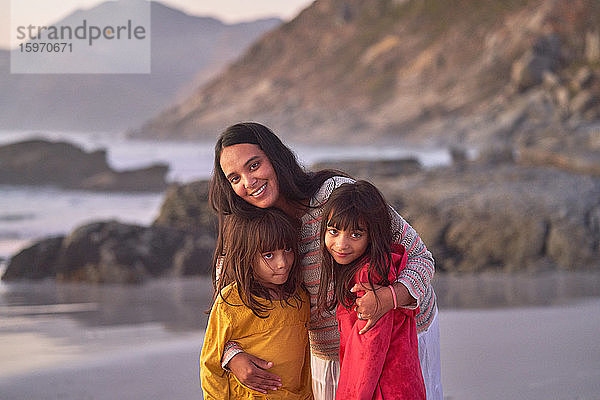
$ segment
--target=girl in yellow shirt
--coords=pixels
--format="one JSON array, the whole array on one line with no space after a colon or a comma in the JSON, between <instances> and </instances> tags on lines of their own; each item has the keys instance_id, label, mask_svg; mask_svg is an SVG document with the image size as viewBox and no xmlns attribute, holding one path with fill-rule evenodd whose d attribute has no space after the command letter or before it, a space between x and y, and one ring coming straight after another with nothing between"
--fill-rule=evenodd
<instances>
[{"instance_id":1,"label":"girl in yellow shirt","mask_svg":"<svg viewBox=\"0 0 600 400\"><path fill-rule=\"evenodd\" d=\"M310 366L310 352L308 344L309 298L301 285L302 279L298 261L299 224L281 211L273 209L258 209L249 215L230 215L226 218L223 236L225 253L222 258L222 267L206 331L200 359L200 379L205 400L214 399L313 399ZM281 386L276 390L264 394L243 385L234 376L221 368L221 359L226 343L236 341L248 352L265 360L276 360L269 370L281 377Z\"/></svg>"}]
</instances>

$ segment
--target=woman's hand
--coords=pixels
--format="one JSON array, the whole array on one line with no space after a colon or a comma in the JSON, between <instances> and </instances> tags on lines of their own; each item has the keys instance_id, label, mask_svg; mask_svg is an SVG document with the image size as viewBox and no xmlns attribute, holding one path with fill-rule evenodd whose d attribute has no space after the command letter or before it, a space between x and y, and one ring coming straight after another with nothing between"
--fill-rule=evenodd
<instances>
[{"instance_id":1,"label":"woman's hand","mask_svg":"<svg viewBox=\"0 0 600 400\"><path fill-rule=\"evenodd\" d=\"M371 287L362 283L357 283L349 290L354 293L361 291L365 291L364 295L356 300L355 305L355 310L363 316L363 319L367 319L367 322L359 334L363 334L372 328L376 323L384 314L393 309L394 303L391 291L386 287L378 285L374 285L375 290L377 297ZM400 283L394 283L393 285L399 307L406 307L416 305L416 300L410 294L405 286Z\"/></svg>"},{"instance_id":2,"label":"woman's hand","mask_svg":"<svg viewBox=\"0 0 600 400\"><path fill-rule=\"evenodd\" d=\"M277 390L281 385L281 377L265 371L273 366L273 362L268 362L244 352L240 352L233 357L229 362L227 366L240 382L247 387L262 393L266 394L268 390Z\"/></svg>"},{"instance_id":3,"label":"woman's hand","mask_svg":"<svg viewBox=\"0 0 600 400\"><path fill-rule=\"evenodd\" d=\"M351 292L365 291L363 296L356 299L355 306L355 311L362 315L362 319L368 319L362 330L360 330L358 334L362 334L369 330L386 312L392 309L393 305L393 299L391 299L391 292L388 290L379 290L386 288L379 285L374 285L375 291L377 294L377 298L369 285L358 283L351 288Z\"/></svg>"}]
</instances>

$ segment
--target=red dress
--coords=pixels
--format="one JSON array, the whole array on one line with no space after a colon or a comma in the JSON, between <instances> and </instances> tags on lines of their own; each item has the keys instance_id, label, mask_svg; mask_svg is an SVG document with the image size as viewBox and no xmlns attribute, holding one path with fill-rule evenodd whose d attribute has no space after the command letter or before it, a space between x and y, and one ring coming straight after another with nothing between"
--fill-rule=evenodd
<instances>
[{"instance_id":1,"label":"red dress","mask_svg":"<svg viewBox=\"0 0 600 400\"><path fill-rule=\"evenodd\" d=\"M425 389L418 354L418 346L415 317L419 309L400 308L386 312L369 331L361 335L357 333L365 326L366 321L357 319L357 312L338 305L337 310L338 327L340 332L340 362L341 370L335 400L379 399L394 400L404 399L411 400L425 400ZM403 246L396 245L392 247L392 265L390 269L388 280L394 282L398 272L405 267L407 260L406 252ZM352 284L360 282L368 283L368 262L357 273ZM358 293L359 297L365 293Z\"/></svg>"}]
</instances>

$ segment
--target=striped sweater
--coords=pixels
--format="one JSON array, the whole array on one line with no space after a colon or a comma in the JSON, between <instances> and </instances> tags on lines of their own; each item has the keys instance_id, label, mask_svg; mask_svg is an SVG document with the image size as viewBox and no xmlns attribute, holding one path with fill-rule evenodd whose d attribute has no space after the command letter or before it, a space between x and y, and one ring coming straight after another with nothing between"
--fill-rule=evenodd
<instances>
[{"instance_id":1,"label":"striped sweater","mask_svg":"<svg viewBox=\"0 0 600 400\"><path fill-rule=\"evenodd\" d=\"M344 183L355 182L351 179L343 177L334 177L325 181L310 203L311 208L302 217L301 240L299 248L304 281L310 295L311 307L311 315L309 329L310 344L312 353L319 358L334 360L338 360L339 340L339 335L335 313L317 313L317 299L321 269L320 226L322 215L322 206L327 200L334 189ZM420 311L416 318L418 332L422 332L428 328L433 318L436 307L436 297L430 282L434 272L434 260L416 232L397 212L390 207L394 242L404 245L408 253L408 261L406 267L400 274L397 281L405 285L411 294L417 301Z\"/></svg>"}]
</instances>

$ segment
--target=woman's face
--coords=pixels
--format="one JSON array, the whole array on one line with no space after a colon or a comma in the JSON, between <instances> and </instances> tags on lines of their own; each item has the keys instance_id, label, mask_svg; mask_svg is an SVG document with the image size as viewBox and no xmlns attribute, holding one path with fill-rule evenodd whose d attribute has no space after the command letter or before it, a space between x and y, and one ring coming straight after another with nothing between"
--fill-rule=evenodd
<instances>
[{"instance_id":1,"label":"woman's face","mask_svg":"<svg viewBox=\"0 0 600 400\"><path fill-rule=\"evenodd\" d=\"M279 199L279 187L277 177L272 165L266 154L262 151L258 145L246 143L242 143L226 147L221 150L220 163L221 168L226 178L231 185L235 193L245 201L259 208L266 208L275 206Z\"/></svg>"}]
</instances>

